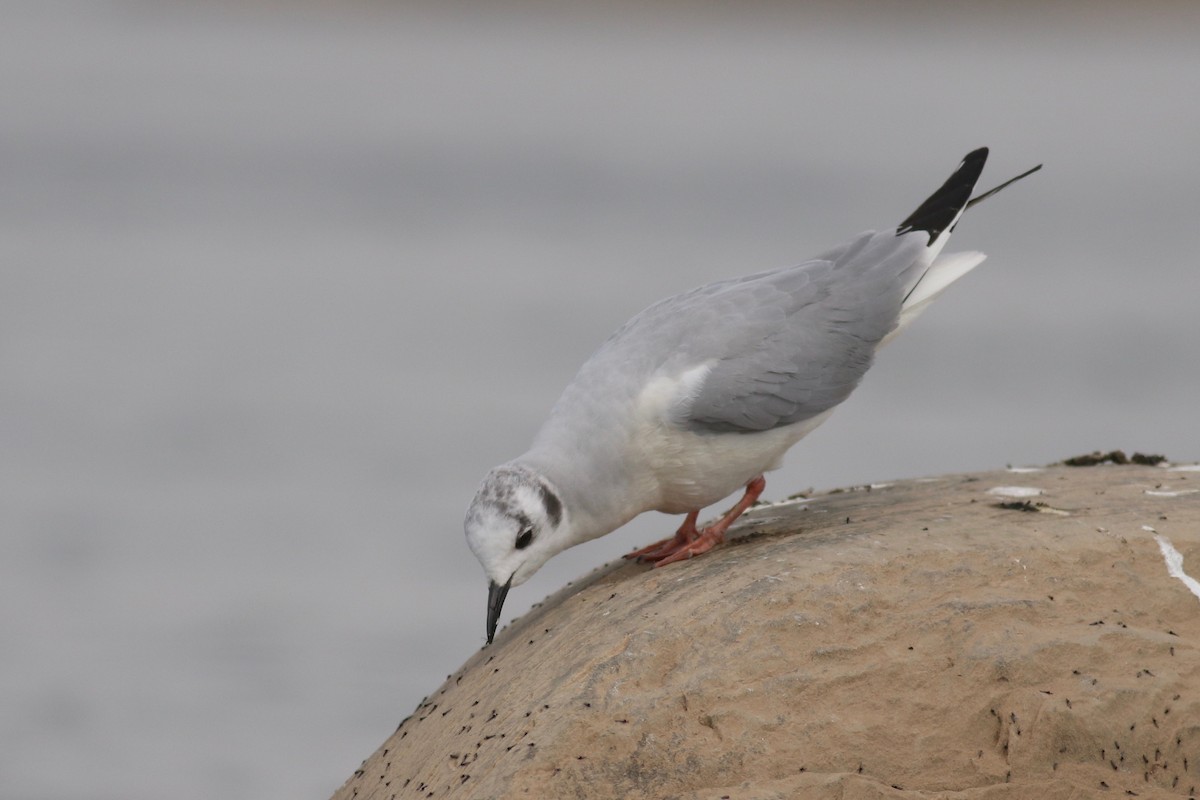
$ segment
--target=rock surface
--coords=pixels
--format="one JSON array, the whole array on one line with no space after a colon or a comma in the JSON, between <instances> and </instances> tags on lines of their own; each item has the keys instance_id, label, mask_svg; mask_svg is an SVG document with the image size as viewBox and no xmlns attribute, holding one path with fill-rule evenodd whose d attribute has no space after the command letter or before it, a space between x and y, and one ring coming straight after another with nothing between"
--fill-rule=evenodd
<instances>
[{"instance_id":1,"label":"rock surface","mask_svg":"<svg viewBox=\"0 0 1200 800\"><path fill-rule=\"evenodd\" d=\"M555 595L509 627L429 697L338 791L335 798L823 798L975 798L1190 797L1200 792L1200 601L1183 579L1171 575L1157 536L1169 541L1183 556L1183 570L1200 575L1200 471L1175 468L1108 465L952 476L818 495L807 501L756 507L740 520L730 543L698 559L657 570L631 563L610 564ZM1013 486L1041 489L1040 495L989 491Z\"/></svg>"}]
</instances>

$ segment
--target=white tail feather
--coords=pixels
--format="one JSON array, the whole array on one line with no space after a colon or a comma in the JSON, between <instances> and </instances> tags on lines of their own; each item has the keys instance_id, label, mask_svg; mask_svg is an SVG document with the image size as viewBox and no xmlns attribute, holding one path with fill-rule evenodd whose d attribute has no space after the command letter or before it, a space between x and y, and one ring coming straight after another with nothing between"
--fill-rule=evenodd
<instances>
[{"instance_id":1,"label":"white tail feather","mask_svg":"<svg viewBox=\"0 0 1200 800\"><path fill-rule=\"evenodd\" d=\"M929 262L935 262L939 257L942 250L948 242L958 222L966 211L966 205L957 212L951 222L928 246L923 256Z\"/></svg>"},{"instance_id":2,"label":"white tail feather","mask_svg":"<svg viewBox=\"0 0 1200 800\"><path fill-rule=\"evenodd\" d=\"M896 327L882 340L881 345L886 344L921 314L944 290L979 264L986 258L984 253L973 251L950 254L937 258L923 274L904 302Z\"/></svg>"}]
</instances>

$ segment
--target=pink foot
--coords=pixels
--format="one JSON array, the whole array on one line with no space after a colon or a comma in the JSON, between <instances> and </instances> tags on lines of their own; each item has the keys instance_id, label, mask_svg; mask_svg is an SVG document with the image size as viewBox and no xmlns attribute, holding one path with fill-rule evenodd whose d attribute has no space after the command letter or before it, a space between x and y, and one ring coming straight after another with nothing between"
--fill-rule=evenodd
<instances>
[{"instance_id":1,"label":"pink foot","mask_svg":"<svg viewBox=\"0 0 1200 800\"><path fill-rule=\"evenodd\" d=\"M690 543L700 536L695 526L699 511L695 511L688 514L684 522L672 538L662 540L640 549L624 555L624 559L633 559L654 561L665 556Z\"/></svg>"},{"instance_id":2,"label":"pink foot","mask_svg":"<svg viewBox=\"0 0 1200 800\"><path fill-rule=\"evenodd\" d=\"M760 475L748 484L743 496L734 507L717 522L702 531L697 531L694 524L699 512L691 512L674 537L625 556L654 562L656 568L704 553L723 542L725 533L735 520L754 503L765 488L765 479Z\"/></svg>"},{"instance_id":3,"label":"pink foot","mask_svg":"<svg viewBox=\"0 0 1200 800\"><path fill-rule=\"evenodd\" d=\"M669 553L655 560L654 569L679 561L688 559L706 552L722 543L724 539L724 531L718 531L716 524L706 529L692 542L676 549Z\"/></svg>"}]
</instances>

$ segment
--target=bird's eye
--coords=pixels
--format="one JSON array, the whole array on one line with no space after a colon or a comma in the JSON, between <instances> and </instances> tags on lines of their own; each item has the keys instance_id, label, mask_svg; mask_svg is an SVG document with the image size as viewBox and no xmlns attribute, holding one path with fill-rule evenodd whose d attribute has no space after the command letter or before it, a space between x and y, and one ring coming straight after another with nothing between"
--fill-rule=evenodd
<instances>
[{"instance_id":1,"label":"bird's eye","mask_svg":"<svg viewBox=\"0 0 1200 800\"><path fill-rule=\"evenodd\" d=\"M515 547L519 550L524 549L531 544L533 536L533 532L532 528L524 528L518 535L515 542Z\"/></svg>"}]
</instances>

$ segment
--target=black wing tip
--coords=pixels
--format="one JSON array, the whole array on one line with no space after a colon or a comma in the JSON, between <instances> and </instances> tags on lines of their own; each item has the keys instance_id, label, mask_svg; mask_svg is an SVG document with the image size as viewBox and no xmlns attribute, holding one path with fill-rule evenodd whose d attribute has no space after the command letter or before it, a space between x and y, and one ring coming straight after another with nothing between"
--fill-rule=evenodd
<instances>
[{"instance_id":1,"label":"black wing tip","mask_svg":"<svg viewBox=\"0 0 1200 800\"><path fill-rule=\"evenodd\" d=\"M988 147L980 147L968 153L953 174L907 218L897 228L897 234L919 231L928 232L930 244L952 224L957 216L969 202L973 189L981 174L989 153Z\"/></svg>"},{"instance_id":2,"label":"black wing tip","mask_svg":"<svg viewBox=\"0 0 1200 800\"><path fill-rule=\"evenodd\" d=\"M965 156L963 160L965 162L978 159L979 160L986 160L990 152L988 146L982 146L972 151Z\"/></svg>"}]
</instances>

